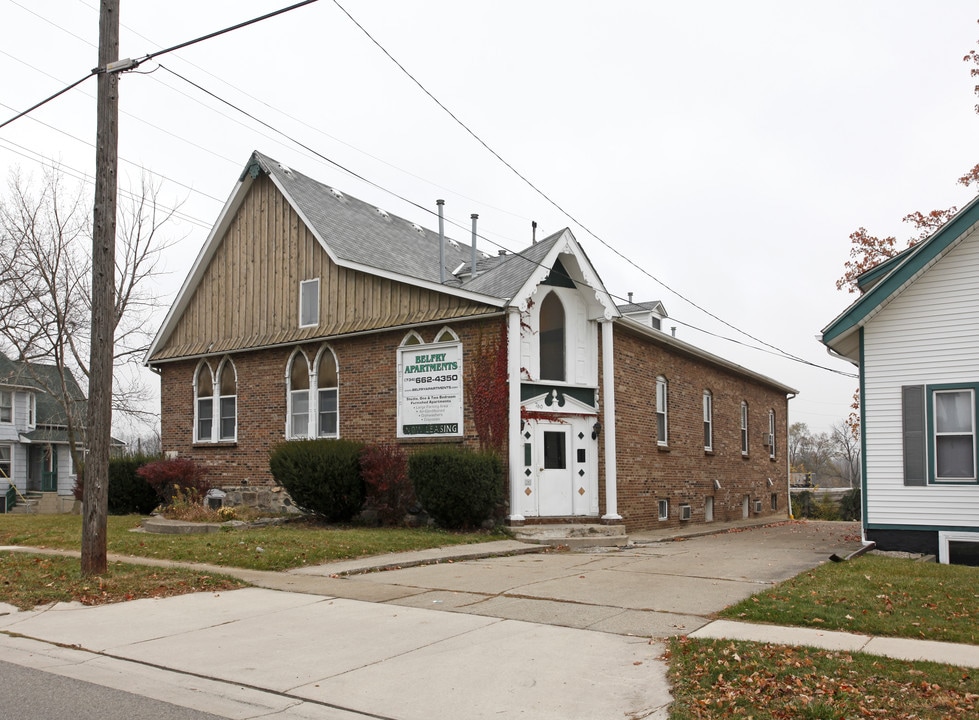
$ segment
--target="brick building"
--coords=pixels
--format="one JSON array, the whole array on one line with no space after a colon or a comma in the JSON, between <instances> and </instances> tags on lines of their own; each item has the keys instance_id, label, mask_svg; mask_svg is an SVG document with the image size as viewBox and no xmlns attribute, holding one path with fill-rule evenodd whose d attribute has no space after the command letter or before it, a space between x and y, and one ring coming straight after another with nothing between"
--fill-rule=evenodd
<instances>
[{"instance_id":1,"label":"brick building","mask_svg":"<svg viewBox=\"0 0 979 720\"><path fill-rule=\"evenodd\" d=\"M213 482L253 502L276 492L268 467L269 448L286 439L320 436L414 445L448 441L497 449L508 467L507 519L515 524L566 520L624 522L630 530L767 515L787 515L787 402L794 389L687 344L659 330L666 311L660 303L615 304L579 244L566 228L517 253L489 256L433 232L343 194L256 152L251 158L148 353L147 363L162 376L162 442L166 452L197 459L208 467Z\"/></svg>"}]
</instances>

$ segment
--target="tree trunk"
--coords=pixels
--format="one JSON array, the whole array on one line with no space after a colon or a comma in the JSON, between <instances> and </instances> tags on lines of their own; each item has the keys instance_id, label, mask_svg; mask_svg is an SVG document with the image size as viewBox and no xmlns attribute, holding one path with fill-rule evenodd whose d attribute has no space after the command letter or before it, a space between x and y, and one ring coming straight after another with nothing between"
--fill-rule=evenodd
<instances>
[{"instance_id":1,"label":"tree trunk","mask_svg":"<svg viewBox=\"0 0 979 720\"><path fill-rule=\"evenodd\" d=\"M119 35L119 0L101 0L97 106L96 182L93 219L91 347L86 444L89 452L84 467L84 478L81 571L84 576L103 574L107 568L107 493L112 411L111 403L114 341L116 196L117 183L118 97L118 74L105 71L106 66L118 59Z\"/></svg>"}]
</instances>

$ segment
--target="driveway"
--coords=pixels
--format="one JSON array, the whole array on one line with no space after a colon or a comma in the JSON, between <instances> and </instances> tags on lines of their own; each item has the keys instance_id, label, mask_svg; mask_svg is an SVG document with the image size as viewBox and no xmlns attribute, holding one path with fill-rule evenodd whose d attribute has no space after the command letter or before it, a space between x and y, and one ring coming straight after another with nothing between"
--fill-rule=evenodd
<instances>
[{"instance_id":1,"label":"driveway","mask_svg":"<svg viewBox=\"0 0 979 720\"><path fill-rule=\"evenodd\" d=\"M737 527L722 533L664 541L654 533L633 535L634 545L625 548L498 557L345 576L342 581L331 583L331 592L353 599L383 598L390 604L541 623L617 634L660 638L694 631L706 624L714 613L761 590L825 562L834 554L844 557L861 547L858 523L803 522L745 529ZM331 577L337 569L329 565L298 569L289 574L307 577Z\"/></svg>"},{"instance_id":2,"label":"driveway","mask_svg":"<svg viewBox=\"0 0 979 720\"><path fill-rule=\"evenodd\" d=\"M667 542L653 536L638 536L636 546L604 552L554 552L439 564L340 577L336 564L284 573L240 573L261 587L90 607L65 604L21 614L0 606L0 661L139 695L228 718L276 718L280 720L428 720L432 718L534 718L538 720L666 720L671 700L661 637L692 631L706 623L709 615L730 603L827 560L831 554L845 555L860 547L855 525L794 523ZM22 711L31 714L29 698Z\"/></svg>"}]
</instances>

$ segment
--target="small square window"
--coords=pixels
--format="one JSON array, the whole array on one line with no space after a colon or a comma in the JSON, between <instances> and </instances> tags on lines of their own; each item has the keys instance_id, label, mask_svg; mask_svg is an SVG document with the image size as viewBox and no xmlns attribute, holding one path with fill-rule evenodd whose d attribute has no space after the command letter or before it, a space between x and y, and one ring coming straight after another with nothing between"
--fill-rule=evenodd
<instances>
[{"instance_id":1,"label":"small square window","mask_svg":"<svg viewBox=\"0 0 979 720\"><path fill-rule=\"evenodd\" d=\"M658 500L658 519L661 521L669 519L669 501L665 499Z\"/></svg>"}]
</instances>

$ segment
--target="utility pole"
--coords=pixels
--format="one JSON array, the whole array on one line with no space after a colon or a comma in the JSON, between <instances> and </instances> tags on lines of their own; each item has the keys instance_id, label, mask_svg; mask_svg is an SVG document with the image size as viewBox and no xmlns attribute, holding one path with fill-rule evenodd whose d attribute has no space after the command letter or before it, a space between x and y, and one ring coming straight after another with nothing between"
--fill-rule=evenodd
<instances>
[{"instance_id":1,"label":"utility pole","mask_svg":"<svg viewBox=\"0 0 979 720\"><path fill-rule=\"evenodd\" d=\"M112 413L111 403L115 318L115 256L118 130L118 72L108 67L119 59L119 0L101 0L98 61L96 179L93 220L91 345L86 442L88 453L84 466L83 513L81 556L82 576L103 575L107 568L107 492Z\"/></svg>"}]
</instances>

